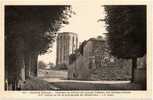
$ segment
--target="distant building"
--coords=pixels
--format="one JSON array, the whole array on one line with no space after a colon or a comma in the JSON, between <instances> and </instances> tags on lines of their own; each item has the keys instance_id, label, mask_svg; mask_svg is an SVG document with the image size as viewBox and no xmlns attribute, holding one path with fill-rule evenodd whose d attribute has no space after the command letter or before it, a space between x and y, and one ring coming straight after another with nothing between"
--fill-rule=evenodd
<instances>
[{"instance_id":1,"label":"distant building","mask_svg":"<svg viewBox=\"0 0 153 100\"><path fill-rule=\"evenodd\" d=\"M74 53L78 46L78 37L76 33L68 32L62 32L64 33L59 33L57 37L57 53L56 64L57 66L64 65L68 65L69 63L69 55Z\"/></svg>"},{"instance_id":2,"label":"distant building","mask_svg":"<svg viewBox=\"0 0 153 100\"><path fill-rule=\"evenodd\" d=\"M105 40L101 38L96 38L98 39L94 38L90 38L87 42L85 46L83 48L83 55L84 57L90 59L88 60L92 61L93 64L94 62L96 67L106 66L110 66L116 64L115 62L116 58L110 54L110 50L107 44L106 40Z\"/></svg>"}]
</instances>

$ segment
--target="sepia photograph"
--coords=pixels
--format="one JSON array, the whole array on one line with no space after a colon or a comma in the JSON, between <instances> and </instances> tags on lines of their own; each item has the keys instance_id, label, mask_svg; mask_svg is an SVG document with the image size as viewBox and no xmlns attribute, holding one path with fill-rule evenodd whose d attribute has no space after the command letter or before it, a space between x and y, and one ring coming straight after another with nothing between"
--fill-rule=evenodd
<instances>
[{"instance_id":1,"label":"sepia photograph","mask_svg":"<svg viewBox=\"0 0 153 100\"><path fill-rule=\"evenodd\" d=\"M146 59L147 51L147 12L147 5L104 5L100 4L91 6L83 5L5 5L4 10L4 21L5 25L4 34L5 48L4 83L4 87L5 91L45 91L43 90L51 91L73 91L80 90L85 91L94 90L127 90L134 91L132 90L147 91L147 68L148 68Z\"/></svg>"}]
</instances>

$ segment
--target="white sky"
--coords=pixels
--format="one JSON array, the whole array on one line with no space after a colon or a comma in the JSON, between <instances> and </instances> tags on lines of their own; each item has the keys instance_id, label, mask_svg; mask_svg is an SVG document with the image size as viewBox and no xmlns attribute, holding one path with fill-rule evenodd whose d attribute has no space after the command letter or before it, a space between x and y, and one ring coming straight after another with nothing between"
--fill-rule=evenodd
<instances>
[{"instance_id":1,"label":"white sky","mask_svg":"<svg viewBox=\"0 0 153 100\"><path fill-rule=\"evenodd\" d=\"M103 35L101 34L106 32L104 25L105 27L105 23L103 22L97 22L98 19L104 18L104 8L100 5L89 5L83 4L85 5L72 5L73 12L74 10L76 14L77 15L73 15L69 20L69 24L64 26L64 27L60 29L60 32L73 32L78 34L79 43L80 42L81 42L85 40L87 40L92 37L97 37L99 35ZM45 63L54 62L52 63L56 64L56 41L53 45L53 48L51 53L39 56L38 59L39 60L41 60L45 62Z\"/></svg>"}]
</instances>

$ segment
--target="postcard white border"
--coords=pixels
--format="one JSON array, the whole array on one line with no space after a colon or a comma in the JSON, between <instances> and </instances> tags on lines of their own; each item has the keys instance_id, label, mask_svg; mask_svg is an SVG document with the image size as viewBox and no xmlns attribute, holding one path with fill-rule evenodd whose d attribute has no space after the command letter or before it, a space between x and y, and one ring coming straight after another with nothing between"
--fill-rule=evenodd
<instances>
[{"instance_id":1,"label":"postcard white border","mask_svg":"<svg viewBox=\"0 0 153 100\"><path fill-rule=\"evenodd\" d=\"M80 96L86 98L86 97L90 98L94 97L98 99L99 97L112 98L149 98L151 97L152 89L152 55L153 57L152 48L152 34L151 34L153 31L152 29L153 23L152 24L153 18L153 9L152 4L153 2L150 0L127 0L85 0L62 0L52 0L48 1L34 0L23 0L17 1L13 0L9 0L7 1L0 1L1 5L0 6L0 26L1 24L0 30L1 34L0 32L0 46L1 50L0 55L0 78L0 98L6 98L8 97L13 99L14 98L38 98L52 98L67 98L71 96L76 98ZM4 6L7 5L71 5L76 4L80 5L84 4L88 4L92 5L97 4L101 3L101 5L147 5L147 90L145 91L123 91L125 90L119 91L100 91L105 93L96 93L97 91L92 91L90 92L95 92L96 94L97 95L87 96L83 95L83 96L79 94L80 95L72 96L72 94L76 95L75 94L77 93L73 93L74 91L69 91L71 95L67 96L68 95L63 95L66 93L68 93L68 91L62 91L64 94L62 95L58 95L60 94L54 91L18 91L20 92L14 91L4 91ZM54 94L50 96L41 95L41 97L39 93L46 93ZM82 93L86 93L90 91L76 91L74 92ZM109 96L107 92L109 92L113 94L113 96ZM106 94L106 95L103 94L107 93ZM119 93L114 93L117 92Z\"/></svg>"}]
</instances>

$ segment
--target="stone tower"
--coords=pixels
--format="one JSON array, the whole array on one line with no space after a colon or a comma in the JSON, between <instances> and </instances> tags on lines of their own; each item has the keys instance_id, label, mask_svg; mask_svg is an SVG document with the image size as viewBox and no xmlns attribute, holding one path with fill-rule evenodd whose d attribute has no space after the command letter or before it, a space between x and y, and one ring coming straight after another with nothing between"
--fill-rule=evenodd
<instances>
[{"instance_id":1,"label":"stone tower","mask_svg":"<svg viewBox=\"0 0 153 100\"><path fill-rule=\"evenodd\" d=\"M78 37L76 33L68 32L64 32L62 33L58 33L57 40L57 49L56 53L57 51L56 56L57 56L56 60L56 64L57 66L65 64L66 65L70 64L69 63L69 55L73 53L75 53L73 52L77 49L78 45Z\"/></svg>"}]
</instances>

